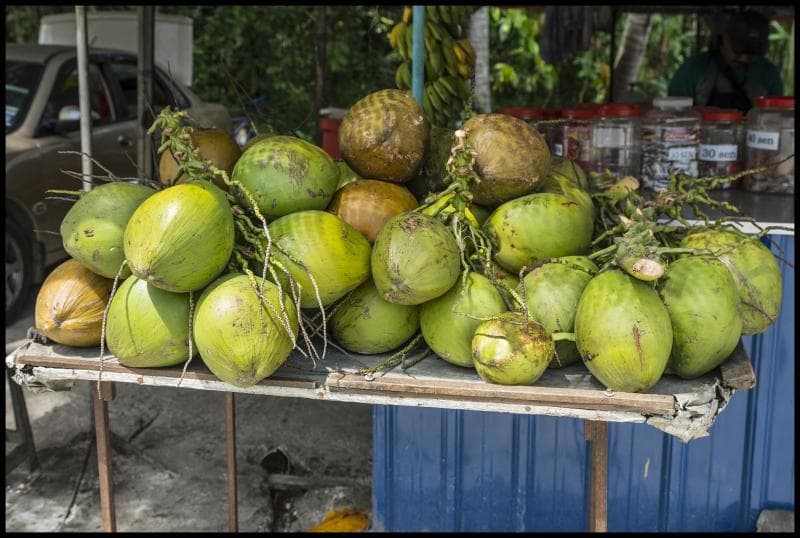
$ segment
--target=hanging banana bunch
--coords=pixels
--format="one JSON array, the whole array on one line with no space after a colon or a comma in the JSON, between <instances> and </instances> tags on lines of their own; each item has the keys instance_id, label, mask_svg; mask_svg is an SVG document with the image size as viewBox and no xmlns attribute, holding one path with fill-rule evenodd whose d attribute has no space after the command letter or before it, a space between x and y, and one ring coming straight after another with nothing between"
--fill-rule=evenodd
<instances>
[{"instance_id":1,"label":"hanging banana bunch","mask_svg":"<svg viewBox=\"0 0 800 538\"><path fill-rule=\"evenodd\" d=\"M423 105L426 115L433 125L451 128L458 118L470 94L469 80L473 77L475 62L475 51L466 36L470 17L473 11L473 7L461 5L454 6L428 5L426 9L424 38L425 51L425 81L423 95ZM412 81L411 71L412 51L412 7L405 6L401 20L392 29L389 34L389 41L392 48L398 52L402 60L395 73L395 81L398 88L404 90L411 89Z\"/></svg>"}]
</instances>

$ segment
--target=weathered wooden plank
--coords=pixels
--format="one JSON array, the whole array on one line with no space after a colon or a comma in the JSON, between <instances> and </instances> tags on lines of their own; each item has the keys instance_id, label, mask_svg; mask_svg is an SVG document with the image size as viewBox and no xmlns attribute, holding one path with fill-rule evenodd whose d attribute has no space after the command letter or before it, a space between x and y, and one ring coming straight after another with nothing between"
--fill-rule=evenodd
<instances>
[{"instance_id":1,"label":"weathered wooden plank","mask_svg":"<svg viewBox=\"0 0 800 538\"><path fill-rule=\"evenodd\" d=\"M443 380L436 381L391 377L377 378L368 382L364 377L354 374L331 374L325 384L332 390L351 390L368 391L373 393L386 392L398 392L407 394L492 401L519 401L576 408L601 409L624 411L635 411L647 414L672 414L675 410L674 397L655 394L642 394L589 391L578 389L538 387L534 386L509 386L485 384L481 385L467 385L463 383Z\"/></svg>"},{"instance_id":2,"label":"weathered wooden plank","mask_svg":"<svg viewBox=\"0 0 800 538\"><path fill-rule=\"evenodd\" d=\"M748 390L754 388L756 383L756 379L754 370L740 340L735 351L730 358L720 366L720 370L723 383L732 388L738 390Z\"/></svg>"},{"instance_id":3,"label":"weathered wooden plank","mask_svg":"<svg viewBox=\"0 0 800 538\"><path fill-rule=\"evenodd\" d=\"M101 365L97 359L80 358L59 356L41 356L29 354L25 354L17 358L17 363L50 368L66 368L93 371L99 371ZM181 369L163 368L156 369L152 368L131 368L120 365L115 357L107 361L103 360L103 373L121 373L130 374L141 377L155 377L179 379L182 373ZM277 376L272 376L258 383L261 385L286 386L301 388L317 388L318 382L304 379L288 379ZM212 372L201 372L187 370L183 379L189 379L209 381L220 381Z\"/></svg>"}]
</instances>

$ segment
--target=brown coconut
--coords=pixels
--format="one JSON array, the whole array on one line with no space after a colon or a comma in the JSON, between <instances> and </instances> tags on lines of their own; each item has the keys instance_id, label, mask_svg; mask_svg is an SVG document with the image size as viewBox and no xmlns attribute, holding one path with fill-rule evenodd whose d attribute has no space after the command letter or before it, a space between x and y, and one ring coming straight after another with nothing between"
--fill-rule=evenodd
<instances>
[{"instance_id":1,"label":"brown coconut","mask_svg":"<svg viewBox=\"0 0 800 538\"><path fill-rule=\"evenodd\" d=\"M230 178L234 166L241 155L241 149L232 136L224 130L216 128L194 130L192 136L193 143L200 151L200 155L203 160L210 160L214 166L226 172ZM179 165L169 150L161 154L159 165L159 174L161 183L166 186L179 183L185 183L188 179L184 173L177 180L173 180L178 172ZM214 181L221 189L228 190L223 181L215 177Z\"/></svg>"},{"instance_id":2,"label":"brown coconut","mask_svg":"<svg viewBox=\"0 0 800 538\"><path fill-rule=\"evenodd\" d=\"M480 183L473 185L471 189L475 203L491 206L496 206L507 201L533 192L538 184L547 174L550 168L551 155L546 142L540 133L524 121L516 117L500 114L480 114L472 117L464 125L468 143L476 152L475 170L481 179Z\"/></svg>"},{"instance_id":3,"label":"brown coconut","mask_svg":"<svg viewBox=\"0 0 800 538\"><path fill-rule=\"evenodd\" d=\"M409 92L387 88L368 95L357 102L346 112L339 129L339 146L343 160L361 177L381 180L396 183L404 183L417 174L427 152L430 134L430 125L422 108Z\"/></svg>"},{"instance_id":4,"label":"brown coconut","mask_svg":"<svg viewBox=\"0 0 800 538\"><path fill-rule=\"evenodd\" d=\"M387 221L398 214L416 208L418 204L416 199L410 191L404 186L383 181L363 179L349 183L337 191L328 208L330 212L338 216L351 225L364 235L370 243L374 243L378 233Z\"/></svg>"},{"instance_id":5,"label":"brown coconut","mask_svg":"<svg viewBox=\"0 0 800 538\"><path fill-rule=\"evenodd\" d=\"M70 259L57 266L44 281L38 293L35 308L35 329L51 340L64 345L79 347L95 346L100 344L103 314L110 296L113 280L94 273L74 259Z\"/></svg>"}]
</instances>

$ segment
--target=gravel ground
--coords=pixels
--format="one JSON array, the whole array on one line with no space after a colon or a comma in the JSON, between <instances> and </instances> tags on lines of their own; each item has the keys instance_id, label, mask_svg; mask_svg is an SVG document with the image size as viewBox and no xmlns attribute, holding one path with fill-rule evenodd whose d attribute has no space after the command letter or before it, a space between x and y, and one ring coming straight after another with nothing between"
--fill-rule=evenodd
<instances>
[{"instance_id":1,"label":"gravel ground","mask_svg":"<svg viewBox=\"0 0 800 538\"><path fill-rule=\"evenodd\" d=\"M372 435L371 406L304 399L236 394L238 510L239 531L303 531L321 522L329 511L347 508L371 511ZM118 531L224 531L228 530L224 393L195 390L139 386L117 383L117 396L109 405L112 440L112 464ZM76 382L71 390L37 393L24 389L40 467L32 473L24 463L6 476L6 531L72 532L101 530L101 521L97 464L91 402L94 393L89 382ZM16 348L24 339L27 328L33 324L33 299L24 317L6 329L6 353ZM295 481L313 483L290 488L276 486L269 473L292 474ZM14 427L10 398L6 389L6 428Z\"/></svg>"}]
</instances>

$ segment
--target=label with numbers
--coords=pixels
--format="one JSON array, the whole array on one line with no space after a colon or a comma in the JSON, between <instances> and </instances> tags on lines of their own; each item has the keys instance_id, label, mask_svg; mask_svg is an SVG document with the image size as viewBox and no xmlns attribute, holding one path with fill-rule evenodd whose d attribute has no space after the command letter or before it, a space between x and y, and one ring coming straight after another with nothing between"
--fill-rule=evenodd
<instances>
[{"instance_id":1,"label":"label with numbers","mask_svg":"<svg viewBox=\"0 0 800 538\"><path fill-rule=\"evenodd\" d=\"M752 148L759 149L777 151L779 148L780 132L775 132L748 130L747 135L747 146Z\"/></svg>"},{"instance_id":2,"label":"label with numbers","mask_svg":"<svg viewBox=\"0 0 800 538\"><path fill-rule=\"evenodd\" d=\"M696 158L696 147L692 146L688 146L684 147L672 147L668 149L668 161L674 161L681 162L690 161Z\"/></svg>"},{"instance_id":3,"label":"label with numbers","mask_svg":"<svg viewBox=\"0 0 800 538\"><path fill-rule=\"evenodd\" d=\"M555 155L559 156L563 156L563 145L561 144L556 143L555 145L554 143L554 151Z\"/></svg>"},{"instance_id":4,"label":"label with numbers","mask_svg":"<svg viewBox=\"0 0 800 538\"><path fill-rule=\"evenodd\" d=\"M595 147L606 148L611 148L622 147L625 141L624 130L621 128L598 128L593 131L592 143Z\"/></svg>"},{"instance_id":5,"label":"label with numbers","mask_svg":"<svg viewBox=\"0 0 800 538\"><path fill-rule=\"evenodd\" d=\"M717 145L705 144L700 144L700 150L699 159L703 161L722 162L730 162L738 160L738 146L735 144L725 145L721 144Z\"/></svg>"}]
</instances>

